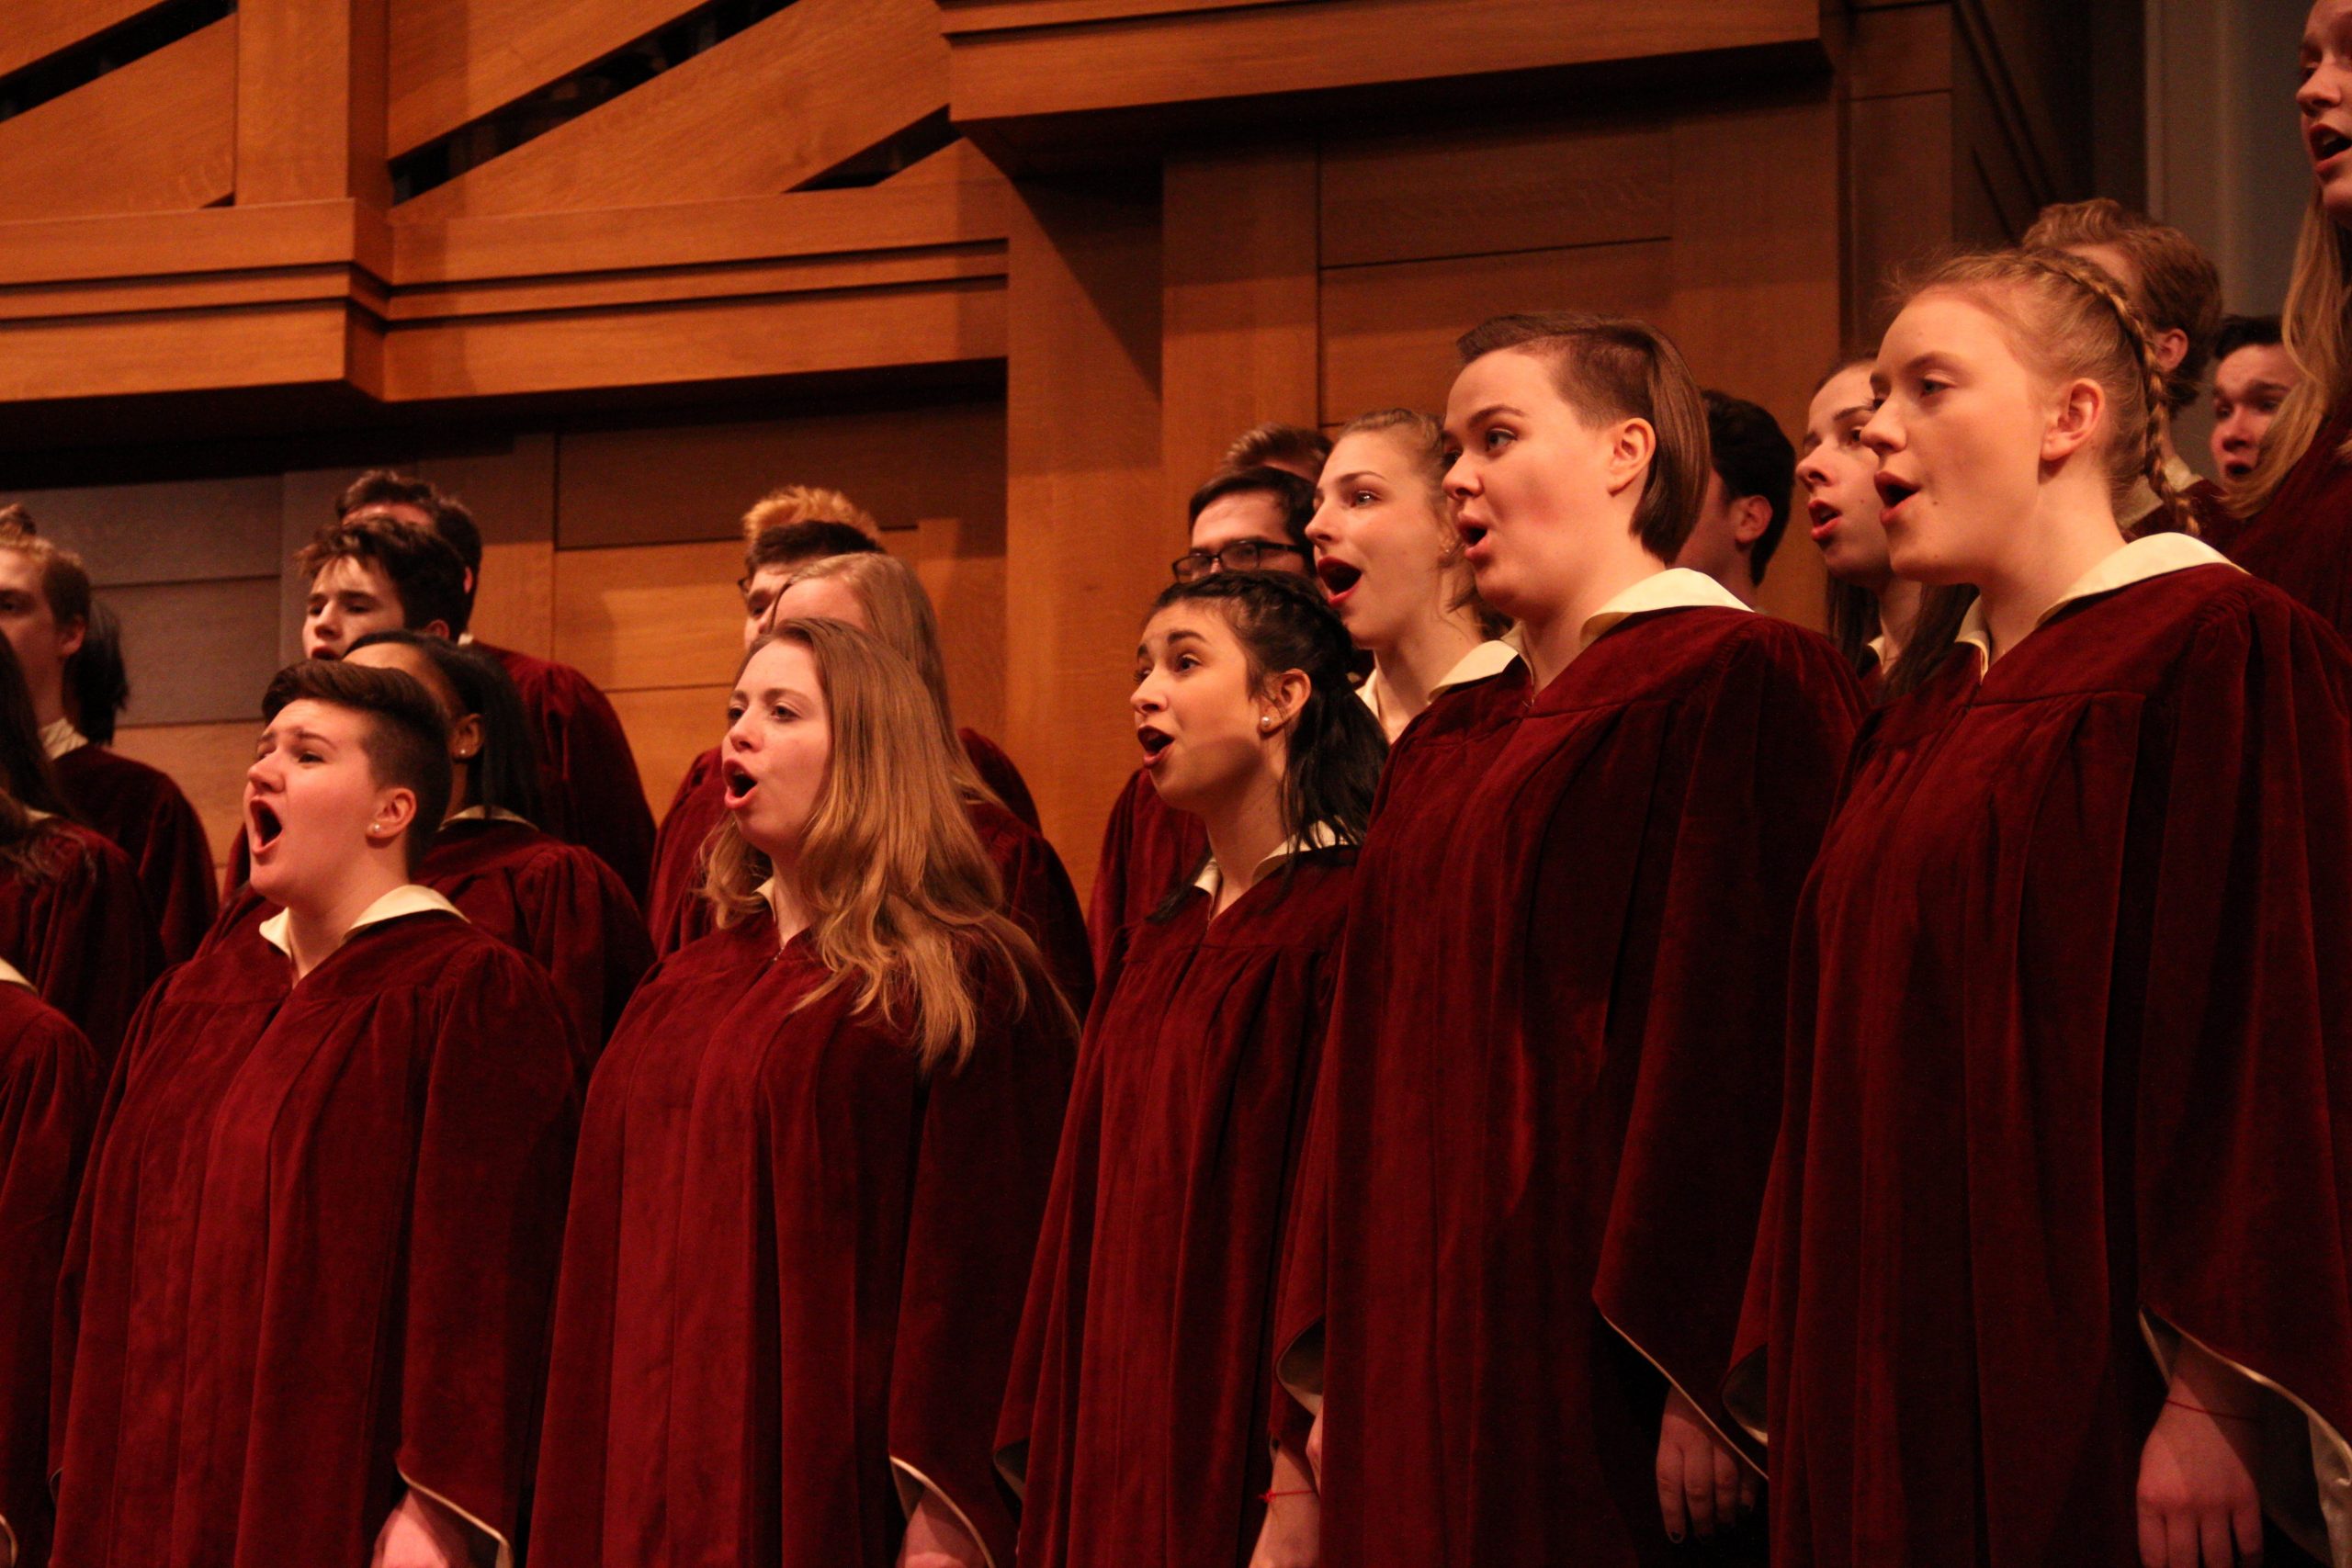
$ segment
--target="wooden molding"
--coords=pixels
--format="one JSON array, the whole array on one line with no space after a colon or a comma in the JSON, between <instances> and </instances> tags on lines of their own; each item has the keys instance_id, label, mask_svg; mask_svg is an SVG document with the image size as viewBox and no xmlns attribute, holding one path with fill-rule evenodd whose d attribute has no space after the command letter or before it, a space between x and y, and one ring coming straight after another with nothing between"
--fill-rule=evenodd
<instances>
[{"instance_id":1,"label":"wooden molding","mask_svg":"<svg viewBox=\"0 0 2352 1568\"><path fill-rule=\"evenodd\" d=\"M48 59L102 32L156 8L164 0L10 0L5 30L0 32L0 76L7 75Z\"/></svg>"},{"instance_id":2,"label":"wooden molding","mask_svg":"<svg viewBox=\"0 0 2352 1568\"><path fill-rule=\"evenodd\" d=\"M557 82L695 8L701 0L570 0L560 6L541 0L401 0L392 10L390 36L388 141L390 155L397 158Z\"/></svg>"}]
</instances>

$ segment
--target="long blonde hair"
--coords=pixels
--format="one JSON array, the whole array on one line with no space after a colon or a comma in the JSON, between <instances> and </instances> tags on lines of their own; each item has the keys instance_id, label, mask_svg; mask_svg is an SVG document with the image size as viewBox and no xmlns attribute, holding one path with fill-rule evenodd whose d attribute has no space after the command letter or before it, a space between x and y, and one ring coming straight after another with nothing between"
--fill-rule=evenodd
<instances>
[{"instance_id":1,"label":"long blonde hair","mask_svg":"<svg viewBox=\"0 0 2352 1568\"><path fill-rule=\"evenodd\" d=\"M744 656L744 666L773 643L790 642L808 649L826 696L832 756L790 879L829 979L797 1005L806 1006L847 983L857 985L855 1004L910 1031L924 1070L967 1059L982 1024L983 997L1003 997L1016 1012L1033 999L1068 1013L1030 937L1002 912L1001 879L968 818L949 764L961 751L944 739L921 679L910 662L877 638L839 621L794 619L757 639ZM776 872L766 855L748 842L731 813L712 835L704 890L722 928L766 909L759 886Z\"/></svg>"},{"instance_id":2,"label":"long blonde hair","mask_svg":"<svg viewBox=\"0 0 2352 1568\"><path fill-rule=\"evenodd\" d=\"M2352 238L2328 216L2315 191L2300 231L2293 271L2281 320L2283 344L2302 378L2283 400L2262 442L2256 468L2229 493L2229 504L2239 516L2251 516L2267 504L2317 436L2331 410L2352 392L2352 352L2347 352L2347 315L2352 315ZM2335 453L2337 462L2352 461L2352 436Z\"/></svg>"},{"instance_id":3,"label":"long blonde hair","mask_svg":"<svg viewBox=\"0 0 2352 1568\"><path fill-rule=\"evenodd\" d=\"M914 570L899 559L879 552L824 557L808 562L788 577L783 591L805 581L839 580L859 602L873 634L912 665L932 700L940 733L947 743L955 784L966 798L1002 804L972 765L952 716L938 621L932 603Z\"/></svg>"}]
</instances>

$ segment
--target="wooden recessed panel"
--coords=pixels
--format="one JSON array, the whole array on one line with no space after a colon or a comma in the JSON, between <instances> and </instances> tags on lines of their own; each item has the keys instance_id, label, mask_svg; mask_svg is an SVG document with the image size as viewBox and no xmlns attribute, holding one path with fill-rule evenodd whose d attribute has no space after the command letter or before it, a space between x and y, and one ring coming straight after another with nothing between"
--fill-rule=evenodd
<instances>
[{"instance_id":1,"label":"wooden recessed panel","mask_svg":"<svg viewBox=\"0 0 2352 1568\"><path fill-rule=\"evenodd\" d=\"M396 158L583 68L697 6L699 0L571 0L554 6L543 0L396 0L390 17L389 136L390 155Z\"/></svg>"},{"instance_id":2,"label":"wooden recessed panel","mask_svg":"<svg viewBox=\"0 0 2352 1568\"><path fill-rule=\"evenodd\" d=\"M1674 246L1665 242L1640 243L1330 270L1323 276L1323 420L1335 424L1369 410L1395 406L1441 412L1459 362L1453 346L1458 337L1487 317L1504 312L1573 310L1610 311L1663 321L1671 295Z\"/></svg>"},{"instance_id":3,"label":"wooden recessed panel","mask_svg":"<svg viewBox=\"0 0 2352 1568\"><path fill-rule=\"evenodd\" d=\"M198 725L128 725L118 731L113 749L167 773L187 795L201 819L215 867L225 869L233 838L243 830L243 791L261 726L257 706L251 719Z\"/></svg>"},{"instance_id":4,"label":"wooden recessed panel","mask_svg":"<svg viewBox=\"0 0 2352 1568\"><path fill-rule=\"evenodd\" d=\"M914 529L892 532L885 536L890 551L914 566L937 615L953 712L957 723L995 738L1001 737L1004 713L1006 569L1001 518L926 518Z\"/></svg>"},{"instance_id":5,"label":"wooden recessed panel","mask_svg":"<svg viewBox=\"0 0 2352 1568\"><path fill-rule=\"evenodd\" d=\"M912 125L946 104L946 51L932 0L797 0L793 6L605 104L402 204L395 217L410 223L473 215L695 201L785 191Z\"/></svg>"},{"instance_id":6,"label":"wooden recessed panel","mask_svg":"<svg viewBox=\"0 0 2352 1568\"><path fill-rule=\"evenodd\" d=\"M0 220L197 209L227 199L232 188L235 163L237 18L233 16L0 124Z\"/></svg>"},{"instance_id":7,"label":"wooden recessed panel","mask_svg":"<svg viewBox=\"0 0 2352 1568\"><path fill-rule=\"evenodd\" d=\"M1321 181L1321 261L1326 266L1663 238L1671 232L1672 158L1666 125L1493 130L1469 135L1430 134L1326 145Z\"/></svg>"},{"instance_id":8,"label":"wooden recessed panel","mask_svg":"<svg viewBox=\"0 0 2352 1568\"><path fill-rule=\"evenodd\" d=\"M97 583L112 588L134 584L271 576L279 570L279 479L262 476L19 491L0 496L28 507L40 535L79 553Z\"/></svg>"},{"instance_id":9,"label":"wooden recessed panel","mask_svg":"<svg viewBox=\"0 0 2352 1568\"><path fill-rule=\"evenodd\" d=\"M666 541L726 540L739 557L726 581L740 574L741 516L760 495L789 483L840 489L888 527L910 527L921 518L962 518L995 540L993 554L1002 554L1005 412L1001 402L913 405L750 422L565 433L560 439L557 502L565 550Z\"/></svg>"},{"instance_id":10,"label":"wooden recessed panel","mask_svg":"<svg viewBox=\"0 0 2352 1568\"><path fill-rule=\"evenodd\" d=\"M279 667L279 578L272 577L104 589L102 597L119 615L132 695L126 720L144 724L179 724L256 720L265 689Z\"/></svg>"},{"instance_id":11,"label":"wooden recessed panel","mask_svg":"<svg viewBox=\"0 0 2352 1568\"><path fill-rule=\"evenodd\" d=\"M694 758L718 742L727 730L726 709L730 687L721 684L609 693L627 734L650 807L657 818L666 811L679 783Z\"/></svg>"},{"instance_id":12,"label":"wooden recessed panel","mask_svg":"<svg viewBox=\"0 0 2352 1568\"><path fill-rule=\"evenodd\" d=\"M741 650L743 614L736 583L741 575L741 546L730 542L562 551L556 558L553 658L579 668L606 692L709 683L731 679Z\"/></svg>"}]
</instances>

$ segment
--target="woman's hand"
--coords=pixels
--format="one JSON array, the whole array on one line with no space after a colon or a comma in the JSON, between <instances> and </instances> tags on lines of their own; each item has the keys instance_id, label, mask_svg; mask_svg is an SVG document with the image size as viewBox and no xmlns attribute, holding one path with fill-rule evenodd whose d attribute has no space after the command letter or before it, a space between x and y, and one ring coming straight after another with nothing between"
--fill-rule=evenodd
<instances>
[{"instance_id":1,"label":"woman's hand","mask_svg":"<svg viewBox=\"0 0 2352 1568\"><path fill-rule=\"evenodd\" d=\"M981 1568L987 1560L985 1551L951 1507L927 1488L922 1491L910 1510L898 1561L899 1568Z\"/></svg>"},{"instance_id":2,"label":"woman's hand","mask_svg":"<svg viewBox=\"0 0 2352 1568\"><path fill-rule=\"evenodd\" d=\"M444 1506L411 1490L388 1517L377 1539L370 1568L464 1568L471 1560L466 1527Z\"/></svg>"},{"instance_id":3,"label":"woman's hand","mask_svg":"<svg viewBox=\"0 0 2352 1568\"><path fill-rule=\"evenodd\" d=\"M1656 1461L1657 1495L1667 1536L1678 1544L1690 1534L1704 1539L1733 1527L1758 1499L1756 1476L1718 1438L1695 1406L1677 1389L1669 1388Z\"/></svg>"},{"instance_id":4,"label":"woman's hand","mask_svg":"<svg viewBox=\"0 0 2352 1568\"><path fill-rule=\"evenodd\" d=\"M2143 1568L2250 1568L2262 1559L2261 1507L2253 1472L2258 1436L2257 1396L2251 1385L2184 1342L2164 1407L2143 1448L2136 1493L2140 1555Z\"/></svg>"},{"instance_id":5,"label":"woman's hand","mask_svg":"<svg viewBox=\"0 0 2352 1568\"><path fill-rule=\"evenodd\" d=\"M1279 1445L1275 1451L1272 1480L1261 1534L1250 1562L1250 1568L1316 1568L1319 1561L1319 1498L1305 1461Z\"/></svg>"}]
</instances>

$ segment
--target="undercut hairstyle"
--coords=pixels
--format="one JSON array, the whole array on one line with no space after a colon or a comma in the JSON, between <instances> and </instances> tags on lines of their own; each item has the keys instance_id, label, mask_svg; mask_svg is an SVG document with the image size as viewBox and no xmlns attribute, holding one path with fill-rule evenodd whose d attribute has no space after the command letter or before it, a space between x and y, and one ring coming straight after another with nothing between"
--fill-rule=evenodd
<instances>
[{"instance_id":1,"label":"undercut hairstyle","mask_svg":"<svg viewBox=\"0 0 2352 1568\"><path fill-rule=\"evenodd\" d=\"M1458 340L1459 359L1464 367L1490 354L1512 349L1537 356L1551 367L1559 395L1591 425L1638 418L1650 426L1657 439L1633 522L1633 532L1650 554L1664 563L1673 561L1695 524L1703 497L1710 459L1706 417L1701 391L1675 344L1658 330L1638 320L1579 312L1498 315Z\"/></svg>"},{"instance_id":2,"label":"undercut hairstyle","mask_svg":"<svg viewBox=\"0 0 2352 1568\"><path fill-rule=\"evenodd\" d=\"M1334 439L1315 429L1277 422L1265 422L1238 436L1225 453L1219 466L1221 471L1237 472L1263 466L1318 474L1334 444Z\"/></svg>"},{"instance_id":3,"label":"undercut hairstyle","mask_svg":"<svg viewBox=\"0 0 2352 1568\"><path fill-rule=\"evenodd\" d=\"M1474 575L1461 559L1463 545L1453 525L1451 503L1444 491L1444 477L1451 462L1441 422L1428 413L1399 408L1368 411L1349 421L1332 439L1333 447L1351 434L1369 434L1386 435L1411 461L1414 475L1422 481L1434 521L1442 532L1442 546L1450 572L1458 576L1460 585L1446 605L1449 610L1466 610L1474 615L1481 637L1491 641L1501 637L1511 628L1512 621L1487 603L1477 592Z\"/></svg>"},{"instance_id":4,"label":"undercut hairstyle","mask_svg":"<svg viewBox=\"0 0 2352 1568\"><path fill-rule=\"evenodd\" d=\"M294 559L295 569L310 582L331 562L345 558L357 559L382 570L400 600L403 626L418 631L439 620L454 639L464 633L469 621L470 601L465 587L465 567L456 549L435 532L386 516L364 516L322 525Z\"/></svg>"},{"instance_id":5,"label":"undercut hairstyle","mask_svg":"<svg viewBox=\"0 0 2352 1568\"><path fill-rule=\"evenodd\" d=\"M51 882L64 873L71 857L71 841L65 835L50 831L45 819L71 818L44 745L29 690L12 646L0 637L0 869L34 882Z\"/></svg>"},{"instance_id":6,"label":"undercut hairstyle","mask_svg":"<svg viewBox=\"0 0 2352 1568\"><path fill-rule=\"evenodd\" d=\"M1288 542L1312 558L1312 546L1306 534L1315 511L1315 487L1311 482L1283 468L1260 466L1235 470L1223 471L1209 479L1194 491L1188 504L1188 525L1197 521L1204 511L1218 502L1238 495L1261 494L1273 501Z\"/></svg>"},{"instance_id":7,"label":"undercut hairstyle","mask_svg":"<svg viewBox=\"0 0 2352 1568\"><path fill-rule=\"evenodd\" d=\"M2240 350L2248 347L2279 346L2283 344L2282 322L2278 316L2233 315L2223 318L2215 338L2213 358L2216 365Z\"/></svg>"},{"instance_id":8,"label":"undercut hairstyle","mask_svg":"<svg viewBox=\"0 0 2352 1568\"><path fill-rule=\"evenodd\" d=\"M1759 585L1787 527L1795 480L1796 456L1793 446L1769 412L1753 402L1711 389L1702 394L1706 410L1713 471L1722 482L1728 499L1760 498L1770 508L1767 528L1749 548L1748 564L1751 580Z\"/></svg>"},{"instance_id":9,"label":"undercut hairstyle","mask_svg":"<svg viewBox=\"0 0 2352 1568\"><path fill-rule=\"evenodd\" d=\"M871 536L846 523L822 519L809 519L763 527L748 542L744 564L744 583L763 570L793 570L817 560L840 556L882 553L882 546Z\"/></svg>"},{"instance_id":10,"label":"undercut hairstyle","mask_svg":"<svg viewBox=\"0 0 2352 1568\"><path fill-rule=\"evenodd\" d=\"M803 523L831 523L844 525L876 540L881 528L874 517L839 490L818 486L790 485L769 491L747 511L741 523L747 542L754 541L766 530Z\"/></svg>"},{"instance_id":11,"label":"undercut hairstyle","mask_svg":"<svg viewBox=\"0 0 2352 1568\"><path fill-rule=\"evenodd\" d=\"M2222 314L2221 277L2211 257L2184 232L2107 197L2045 207L2022 238L2025 248L2041 250L2093 245L2112 246L2130 258L2138 277L2126 291L2135 308L2158 334L2178 329L2188 344L2180 363L2165 376L2164 408L2175 412L2196 400L2214 349Z\"/></svg>"},{"instance_id":12,"label":"undercut hairstyle","mask_svg":"<svg viewBox=\"0 0 2352 1568\"><path fill-rule=\"evenodd\" d=\"M40 536L34 515L20 503L0 508L0 548L24 556L35 563L43 597L55 625L62 628L80 624L85 633L83 646L64 661L65 697L77 729L89 739L104 744L113 739L119 715L127 705L130 691L121 649L119 620L96 603L90 573L79 554Z\"/></svg>"},{"instance_id":13,"label":"undercut hairstyle","mask_svg":"<svg viewBox=\"0 0 2352 1568\"><path fill-rule=\"evenodd\" d=\"M1324 835L1335 845L1358 845L1363 839L1388 747L1385 733L1350 682L1354 648L1345 626L1310 581L1289 572L1218 572L1164 589L1153 604L1151 615L1188 604L1212 607L1223 618L1245 653L1252 687L1263 695L1282 674L1296 670L1310 681L1309 696L1288 729L1280 807L1285 840ZM1180 881L1152 918L1169 919L1181 905L1193 877Z\"/></svg>"},{"instance_id":14,"label":"undercut hairstyle","mask_svg":"<svg viewBox=\"0 0 2352 1568\"><path fill-rule=\"evenodd\" d=\"M354 712L362 717L361 743L377 785L409 789L416 799L415 817L401 843L407 874L414 877L449 807L454 775L449 757L449 728L440 703L420 681L404 671L322 660L304 660L281 670L266 691L261 715L266 725L295 701L308 700Z\"/></svg>"},{"instance_id":15,"label":"undercut hairstyle","mask_svg":"<svg viewBox=\"0 0 2352 1568\"><path fill-rule=\"evenodd\" d=\"M460 501L428 481L386 469L371 469L360 475L339 496L335 509L339 522L369 516L374 510L400 504L416 509L429 518L431 528L455 550L472 583L464 592L469 611L478 590L484 552L480 527L472 513Z\"/></svg>"},{"instance_id":16,"label":"undercut hairstyle","mask_svg":"<svg viewBox=\"0 0 2352 1568\"><path fill-rule=\"evenodd\" d=\"M544 820L544 799L536 731L511 677L495 659L477 649L402 629L372 633L353 642L349 653L378 644L413 648L429 660L458 702L461 712L479 718L482 731L481 748L470 763L466 795L455 806L508 813L536 826Z\"/></svg>"}]
</instances>

